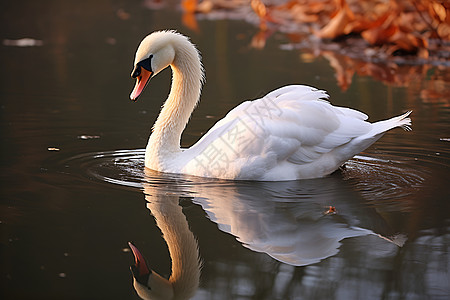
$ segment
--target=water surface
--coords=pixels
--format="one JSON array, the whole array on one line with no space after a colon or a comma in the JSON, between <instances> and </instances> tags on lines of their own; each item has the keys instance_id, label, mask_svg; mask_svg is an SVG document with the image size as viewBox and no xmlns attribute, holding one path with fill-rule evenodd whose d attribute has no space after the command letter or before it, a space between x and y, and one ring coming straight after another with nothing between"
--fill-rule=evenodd
<instances>
[{"instance_id":1,"label":"water surface","mask_svg":"<svg viewBox=\"0 0 450 300\"><path fill-rule=\"evenodd\" d=\"M170 6L157 10L148 9L148 2L104 1L90 3L51 1L38 4L33 1L1 4L2 41L29 38L39 42L25 48L7 43L0 46L2 156L1 161L1 299L139 299L133 289L129 265L134 263L126 242L133 241L147 257L152 268L164 276L170 276L171 264L166 243L146 203L168 198L179 203L190 230L197 239L203 264L196 299L446 299L449 295L449 254L450 232L448 175L449 171L450 112L449 108L450 72L446 67L368 65L373 72L355 72L345 86L336 67L344 58L332 54L312 56L310 50L286 49L289 39L280 34L271 35L262 51L249 46L258 29L241 20L198 20L198 33L182 26L182 13ZM365 111L373 122L412 109L413 131L392 130L373 146L350 161L343 170L323 179L274 183L217 181L185 176L166 175L143 170L143 152L151 126L169 89L170 75L167 71L155 77L137 103L127 100L134 82L129 77L136 47L142 38L152 30L174 28L190 35L202 52L207 78L201 101L183 136L182 146L190 146L230 109L244 100L256 98L282 85L296 83L309 84L329 91L333 104L353 107ZM397 77L381 81L374 70L394 70ZM408 74L408 80L399 81L400 74Z\"/></svg>"}]
</instances>

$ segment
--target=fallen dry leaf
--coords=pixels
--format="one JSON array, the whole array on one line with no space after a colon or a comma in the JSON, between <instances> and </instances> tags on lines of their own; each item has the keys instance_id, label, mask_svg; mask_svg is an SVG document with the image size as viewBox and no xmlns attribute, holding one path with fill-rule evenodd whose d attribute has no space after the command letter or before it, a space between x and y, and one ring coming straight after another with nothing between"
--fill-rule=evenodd
<instances>
[{"instance_id":1,"label":"fallen dry leaf","mask_svg":"<svg viewBox=\"0 0 450 300\"><path fill-rule=\"evenodd\" d=\"M409 66L404 73L401 66L409 61L413 55L417 58L421 58L420 63L428 61L438 65L448 66L448 54L450 50L450 1L441 0L268 0L180 0L183 11L183 25L195 31L199 31L196 16L200 14L211 14L213 18L240 18L253 22L254 18L247 18L249 11L253 11L258 17L259 32L252 37L250 46L259 49L265 48L268 37L276 31L284 33L290 42L284 49L306 49L314 54L301 56L303 61L307 61L323 54L335 71L337 81L342 90L348 89L352 82L353 75L369 76L390 85L403 86L415 81L418 74L415 67ZM432 99L435 95L427 89L416 91L427 99ZM310 33L326 41L318 42ZM372 62L374 61L384 61L384 66ZM248 34L237 34L242 39ZM165 2L161 0L152 0L159 3Z\"/></svg>"},{"instance_id":2,"label":"fallen dry leaf","mask_svg":"<svg viewBox=\"0 0 450 300\"><path fill-rule=\"evenodd\" d=\"M345 0L340 0L340 6L336 15L331 19L329 23L318 32L315 34L319 37L325 39L333 39L342 35L350 33L345 30L349 23L354 20L354 15L348 7L345 2Z\"/></svg>"},{"instance_id":3,"label":"fallen dry leaf","mask_svg":"<svg viewBox=\"0 0 450 300\"><path fill-rule=\"evenodd\" d=\"M267 28L267 22L266 24L267 18L267 10L265 4L260 0L251 0L251 7L256 14L257 14L260 19L260 29L262 30L266 30Z\"/></svg>"},{"instance_id":4,"label":"fallen dry leaf","mask_svg":"<svg viewBox=\"0 0 450 300\"><path fill-rule=\"evenodd\" d=\"M398 32L398 27L391 22L387 23L384 16L380 18L384 21L380 23L378 19L375 23L379 23L384 26L376 26L371 25L368 29L361 32L362 38L372 45L381 45L389 42L393 35ZM387 15L386 17L388 18L391 16Z\"/></svg>"},{"instance_id":5,"label":"fallen dry leaf","mask_svg":"<svg viewBox=\"0 0 450 300\"><path fill-rule=\"evenodd\" d=\"M333 206L329 206L327 210L322 214L327 215L332 215L337 213L336 208Z\"/></svg>"},{"instance_id":6,"label":"fallen dry leaf","mask_svg":"<svg viewBox=\"0 0 450 300\"><path fill-rule=\"evenodd\" d=\"M267 31L269 22L281 26L278 28L289 28L286 32L295 33L293 29L295 24L310 26L308 31L302 30L301 32L314 32L317 37L324 39L333 39L343 36L359 34L369 45L386 46L390 54L415 54L422 58L426 58L429 54L428 50L428 39L450 40L450 1L438 0L298 0L280 1L258 0L182 0L181 5L184 12L208 14L220 10L238 10L245 7L250 7L259 17L259 28ZM183 16L183 21L185 25L194 30L198 30L195 20L195 16ZM261 37L256 45L263 45Z\"/></svg>"}]
</instances>

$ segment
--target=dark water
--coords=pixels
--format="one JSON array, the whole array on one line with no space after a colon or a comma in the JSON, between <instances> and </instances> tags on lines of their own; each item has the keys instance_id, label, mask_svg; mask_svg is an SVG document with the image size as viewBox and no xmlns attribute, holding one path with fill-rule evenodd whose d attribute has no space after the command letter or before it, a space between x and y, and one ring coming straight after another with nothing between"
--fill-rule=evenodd
<instances>
[{"instance_id":1,"label":"dark water","mask_svg":"<svg viewBox=\"0 0 450 300\"><path fill-rule=\"evenodd\" d=\"M171 262L166 243L145 201L164 203L165 199L178 203L189 226L198 243L203 265L196 299L445 299L449 298L450 236L449 198L450 142L450 70L445 67L365 65L374 72L356 71L346 91L336 67L343 58L329 54L312 56L310 51L282 50L279 45L291 43L283 34L273 34L262 51L249 46L257 31L253 25L237 20L199 20L197 33L183 26L181 13L170 5L160 10L148 10L149 1L104 1L91 2L53 1L1 2L0 80L2 153L1 158L1 299L137 299L128 266L134 262L126 242L133 241L147 257L151 268L165 276L170 276ZM169 89L170 75L168 70L154 79L136 104L127 99L134 82L129 78L135 49L142 38L152 30L174 28L191 36L202 52L207 78L201 102L183 136L182 146L189 146L229 110L243 100L257 97L284 84L303 83L329 90L333 104L354 107L367 113L371 120L379 120L412 109L413 131L392 130L373 146L348 163L345 170L323 179L275 183L217 181L143 171L143 150L152 124ZM32 47L13 46L9 41L27 37L34 39ZM395 75L390 79L383 75L386 70Z\"/></svg>"}]
</instances>

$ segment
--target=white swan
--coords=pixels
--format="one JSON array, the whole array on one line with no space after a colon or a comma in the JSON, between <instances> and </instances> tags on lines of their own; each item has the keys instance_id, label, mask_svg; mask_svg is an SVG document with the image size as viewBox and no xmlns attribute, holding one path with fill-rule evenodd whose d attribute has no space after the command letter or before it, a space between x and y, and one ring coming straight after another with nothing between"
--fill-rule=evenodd
<instances>
[{"instance_id":1,"label":"white swan","mask_svg":"<svg viewBox=\"0 0 450 300\"><path fill-rule=\"evenodd\" d=\"M408 117L410 111L400 116L373 123L364 121L369 117L361 112L348 108L332 106L327 100L328 96L325 92L309 86L297 85L286 86L278 89L257 100L244 102L229 112L223 119L219 121L194 145L188 149L180 149L180 138L192 112L199 100L204 75L198 51L187 37L173 31L159 31L146 36L138 47L131 76L137 79L136 84L130 96L131 100L136 100L142 92L150 78L170 65L173 73L171 90L154 125L145 153L145 166L157 171L226 179L272 181L302 179L322 177L330 174L340 167L343 163L368 147L381 137L387 131L398 126L410 131L411 121Z\"/></svg>"}]
</instances>

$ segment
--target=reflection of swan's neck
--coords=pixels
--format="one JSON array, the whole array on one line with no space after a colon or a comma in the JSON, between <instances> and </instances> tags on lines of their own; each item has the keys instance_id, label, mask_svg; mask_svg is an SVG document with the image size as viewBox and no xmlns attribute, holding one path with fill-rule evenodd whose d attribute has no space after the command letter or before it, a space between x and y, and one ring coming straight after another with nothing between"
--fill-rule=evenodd
<instances>
[{"instance_id":1,"label":"reflection of swan's neck","mask_svg":"<svg viewBox=\"0 0 450 300\"><path fill-rule=\"evenodd\" d=\"M155 169L161 170L164 165L180 151L180 143L181 135L199 99L203 77L203 70L198 53L194 46L187 41L176 43L175 50L175 58L171 65L172 73L172 84L170 94L165 102L158 118L154 125L152 134L149 140L146 151L146 166Z\"/></svg>"},{"instance_id":2,"label":"reflection of swan's neck","mask_svg":"<svg viewBox=\"0 0 450 300\"><path fill-rule=\"evenodd\" d=\"M167 244L172 261L172 273L168 281L172 284L175 297L179 296L187 299L193 296L199 284L201 263L199 258L199 254L197 242L189 228L187 221L182 212L182 208L178 204L177 197L169 195L158 197L156 201L149 196L145 197L150 201L147 206L155 217L157 225L160 229Z\"/></svg>"}]
</instances>

